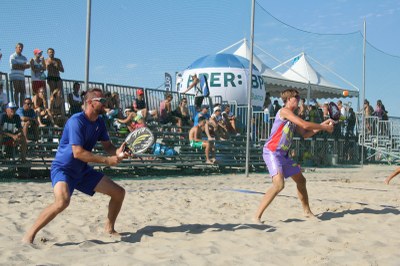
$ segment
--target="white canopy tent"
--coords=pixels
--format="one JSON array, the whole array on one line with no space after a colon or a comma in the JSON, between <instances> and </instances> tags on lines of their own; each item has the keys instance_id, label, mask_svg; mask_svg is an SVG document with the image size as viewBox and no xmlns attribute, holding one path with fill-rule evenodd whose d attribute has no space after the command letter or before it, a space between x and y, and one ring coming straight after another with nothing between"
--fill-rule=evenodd
<instances>
[{"instance_id":1,"label":"white canopy tent","mask_svg":"<svg viewBox=\"0 0 400 266\"><path fill-rule=\"evenodd\" d=\"M262 61L258 56L254 54L253 59L253 63L258 69L263 78L266 85L266 89L272 97L279 97L281 91L290 88L297 89L303 97L320 99L318 98L339 98L343 97L343 91L349 91L349 97L359 97L359 89L334 72L307 55L303 53L300 54L280 64L276 67L272 69L262 62ZM328 81L309 63L307 58L310 58L322 67L340 79L351 87L353 89L343 88ZM222 53L236 45L241 44L239 48L235 50L234 54L238 55L250 60L250 50L245 39L243 39L238 42L230 46L219 52ZM287 70L282 75L274 70L285 65ZM280 61L272 56L256 45L259 49L271 57L278 61ZM296 62L292 65L288 62Z\"/></svg>"}]
</instances>

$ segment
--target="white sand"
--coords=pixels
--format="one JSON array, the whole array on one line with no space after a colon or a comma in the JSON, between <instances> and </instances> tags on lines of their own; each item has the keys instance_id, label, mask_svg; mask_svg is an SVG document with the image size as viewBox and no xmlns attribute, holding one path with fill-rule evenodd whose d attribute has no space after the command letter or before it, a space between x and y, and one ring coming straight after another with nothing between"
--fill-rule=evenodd
<instances>
[{"instance_id":1,"label":"white sand","mask_svg":"<svg viewBox=\"0 0 400 266\"><path fill-rule=\"evenodd\" d=\"M264 225L257 225L250 222L257 208L263 192L270 186L270 178L263 174L252 174L248 179L243 175L232 175L185 177L156 180L140 180L118 181L128 192L116 226L122 237L109 237L102 232L109 197L99 194L89 197L78 192L73 195L70 206L38 234L34 245L22 245L20 241L26 229L31 226L41 210L54 200L50 183L1 183L0 210L0 265L7 265L241 265L400 265L400 176L394 178L388 187L382 182L396 166L366 166L362 168L317 169L313 172L306 172L311 209L320 216L318 220L303 219L300 203L297 197L294 182L289 179L285 188L263 215ZM234 189L252 191L261 193L243 193Z\"/></svg>"}]
</instances>

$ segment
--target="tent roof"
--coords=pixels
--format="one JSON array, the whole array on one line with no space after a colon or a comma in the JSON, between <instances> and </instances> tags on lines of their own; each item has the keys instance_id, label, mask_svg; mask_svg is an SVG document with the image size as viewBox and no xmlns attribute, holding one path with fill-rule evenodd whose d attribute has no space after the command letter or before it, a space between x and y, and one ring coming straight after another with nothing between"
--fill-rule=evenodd
<instances>
[{"instance_id":1,"label":"tent roof","mask_svg":"<svg viewBox=\"0 0 400 266\"><path fill-rule=\"evenodd\" d=\"M340 88L340 87L326 80L321 74L316 71L308 61L304 53L303 53L294 59L294 63L286 72L281 75L290 80L306 83L312 83L310 84L325 86L325 87Z\"/></svg>"},{"instance_id":2,"label":"tent roof","mask_svg":"<svg viewBox=\"0 0 400 266\"><path fill-rule=\"evenodd\" d=\"M321 74L316 71L308 61L304 53L298 56L295 63L282 75L264 64L261 59L254 54L253 57L253 63L258 69L263 78L266 85L266 91L270 93L271 96L275 97L279 97L281 92L286 89L297 89L302 97L307 97L307 92L310 87L310 98L343 98L343 91L348 90L349 92L349 97L359 97L359 91L347 89L336 85L325 79ZM225 51L238 44L241 43L240 47L233 53L250 60L250 50L247 44L247 40L243 38L243 40L232 45L221 51Z\"/></svg>"},{"instance_id":3,"label":"tent roof","mask_svg":"<svg viewBox=\"0 0 400 266\"><path fill-rule=\"evenodd\" d=\"M282 78L282 76L278 73L273 70L266 65L254 54L253 59L253 64L257 67L259 71L262 76L266 76L278 78ZM242 44L234 53L234 54L250 60L250 50L247 44L247 40L244 40Z\"/></svg>"},{"instance_id":4,"label":"tent roof","mask_svg":"<svg viewBox=\"0 0 400 266\"><path fill-rule=\"evenodd\" d=\"M247 69L249 66L249 61L245 58L231 54L219 53L221 54L207 55L202 57L193 62L187 69L213 68L234 68ZM253 69L257 70L254 64L253 65Z\"/></svg>"}]
</instances>

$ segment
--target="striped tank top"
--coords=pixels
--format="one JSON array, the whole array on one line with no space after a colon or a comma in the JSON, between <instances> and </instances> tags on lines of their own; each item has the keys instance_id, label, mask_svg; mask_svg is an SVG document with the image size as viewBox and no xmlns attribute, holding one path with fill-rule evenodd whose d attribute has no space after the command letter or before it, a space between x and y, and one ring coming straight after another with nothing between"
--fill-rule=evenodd
<instances>
[{"instance_id":1,"label":"striped tank top","mask_svg":"<svg viewBox=\"0 0 400 266\"><path fill-rule=\"evenodd\" d=\"M296 125L288 120L282 120L280 116L280 109L276 115L274 123L271 130L271 133L264 146L264 150L274 152L278 152L287 155L291 145L296 126Z\"/></svg>"}]
</instances>

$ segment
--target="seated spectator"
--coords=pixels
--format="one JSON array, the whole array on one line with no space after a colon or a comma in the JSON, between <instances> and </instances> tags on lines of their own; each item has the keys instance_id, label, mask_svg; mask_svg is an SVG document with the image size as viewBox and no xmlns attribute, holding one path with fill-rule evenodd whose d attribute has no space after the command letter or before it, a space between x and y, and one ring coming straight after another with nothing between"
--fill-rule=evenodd
<instances>
[{"instance_id":1,"label":"seated spectator","mask_svg":"<svg viewBox=\"0 0 400 266\"><path fill-rule=\"evenodd\" d=\"M117 119L118 122L126 125L130 132L131 132L139 128L146 126L146 125L145 121L143 117L139 115L135 112L130 109L127 109L125 110L126 118L122 119Z\"/></svg>"},{"instance_id":2,"label":"seated spectator","mask_svg":"<svg viewBox=\"0 0 400 266\"><path fill-rule=\"evenodd\" d=\"M47 102L44 88L39 88L36 95L34 95L32 99L33 103L33 108L35 111L37 115L40 128L45 126L49 123L54 124L54 121L52 115L50 111L47 107Z\"/></svg>"},{"instance_id":3,"label":"seated spectator","mask_svg":"<svg viewBox=\"0 0 400 266\"><path fill-rule=\"evenodd\" d=\"M80 94L79 92L80 88L80 84L78 82L74 82L73 87L73 92L69 93L68 96L68 102L70 106L69 113L70 111L70 115L81 112L82 110L83 98Z\"/></svg>"},{"instance_id":4,"label":"seated spectator","mask_svg":"<svg viewBox=\"0 0 400 266\"><path fill-rule=\"evenodd\" d=\"M111 121L118 117L119 110L119 106L117 100L114 93L112 95L111 92L106 92L104 95L106 99L106 102L104 106L104 111L105 109L107 119Z\"/></svg>"},{"instance_id":5,"label":"seated spectator","mask_svg":"<svg viewBox=\"0 0 400 266\"><path fill-rule=\"evenodd\" d=\"M51 95L50 100L50 112L53 118L53 123L55 127L64 127L65 123L67 119L65 109L65 101L59 88L56 88Z\"/></svg>"},{"instance_id":6,"label":"seated spectator","mask_svg":"<svg viewBox=\"0 0 400 266\"><path fill-rule=\"evenodd\" d=\"M223 112L222 113L222 117L225 123L227 129L229 133L238 135L239 133L236 127L236 116L234 116L230 109L230 104L226 105Z\"/></svg>"},{"instance_id":7,"label":"seated spectator","mask_svg":"<svg viewBox=\"0 0 400 266\"><path fill-rule=\"evenodd\" d=\"M215 157L215 148L213 144L208 140L203 140L202 137L202 133L205 129L206 125L206 118L204 117L199 117L198 119L198 123L195 127L194 125L189 132L189 136L190 146L195 149L203 149L205 150L206 162L208 164L213 164L216 162ZM212 156L215 158L210 158L209 154L211 150Z\"/></svg>"},{"instance_id":8,"label":"seated spectator","mask_svg":"<svg viewBox=\"0 0 400 266\"><path fill-rule=\"evenodd\" d=\"M27 149L26 140L22 133L22 127L20 117L15 113L17 108L16 103L10 102L6 107L6 113L0 114L0 141L1 145L11 146L14 147L19 145L21 149L21 161L24 162L26 161L26 155Z\"/></svg>"},{"instance_id":9,"label":"seated spectator","mask_svg":"<svg viewBox=\"0 0 400 266\"><path fill-rule=\"evenodd\" d=\"M172 94L167 93L164 100L160 103L160 110L159 108L160 113L159 117L161 125L162 124L164 124L171 123L179 127L179 132L181 132L182 122L181 118L177 117L172 114L172 110L171 103L173 98Z\"/></svg>"},{"instance_id":10,"label":"seated spectator","mask_svg":"<svg viewBox=\"0 0 400 266\"><path fill-rule=\"evenodd\" d=\"M29 130L33 133L35 142L39 139L39 122L36 113L33 108L32 109L33 105L31 98L25 98L22 107L18 108L17 112L16 112L20 117L22 124L23 129L23 133L27 142L29 141L28 138L28 132Z\"/></svg>"},{"instance_id":11,"label":"seated spectator","mask_svg":"<svg viewBox=\"0 0 400 266\"><path fill-rule=\"evenodd\" d=\"M1 113L5 110L5 106L8 104L8 100L7 95L4 91L3 88L3 83L0 79L0 113Z\"/></svg>"},{"instance_id":12,"label":"seated spectator","mask_svg":"<svg viewBox=\"0 0 400 266\"><path fill-rule=\"evenodd\" d=\"M213 130L215 134L216 139L220 140L218 139L224 140L228 139L228 131L226 125L223 120L221 109L220 105L218 105L214 107L213 111L214 111L209 120L210 125L213 127Z\"/></svg>"},{"instance_id":13,"label":"seated spectator","mask_svg":"<svg viewBox=\"0 0 400 266\"><path fill-rule=\"evenodd\" d=\"M152 110L148 111L147 109L145 100L144 95L144 90L142 89L138 89L136 99L133 100L132 105L133 111L134 111L139 115L143 117L144 117L145 120L150 120L148 119L153 118L155 120L157 120L157 110ZM150 115L150 116L147 115L151 114Z\"/></svg>"},{"instance_id":14,"label":"seated spectator","mask_svg":"<svg viewBox=\"0 0 400 266\"><path fill-rule=\"evenodd\" d=\"M209 109L209 106L207 105L203 105L201 108L200 112L197 113L194 118L194 126L198 125L199 119L200 117L204 117L206 120L206 124L204 132L206 133L208 140L214 140L215 138L211 136L212 131L213 130L209 128L213 128L209 123L210 114L208 113Z\"/></svg>"},{"instance_id":15,"label":"seated spectator","mask_svg":"<svg viewBox=\"0 0 400 266\"><path fill-rule=\"evenodd\" d=\"M182 98L180 101L179 105L173 113L174 116L181 118L182 122L182 126L188 126L192 127L193 126L193 122L191 118L187 104L187 98Z\"/></svg>"}]
</instances>

